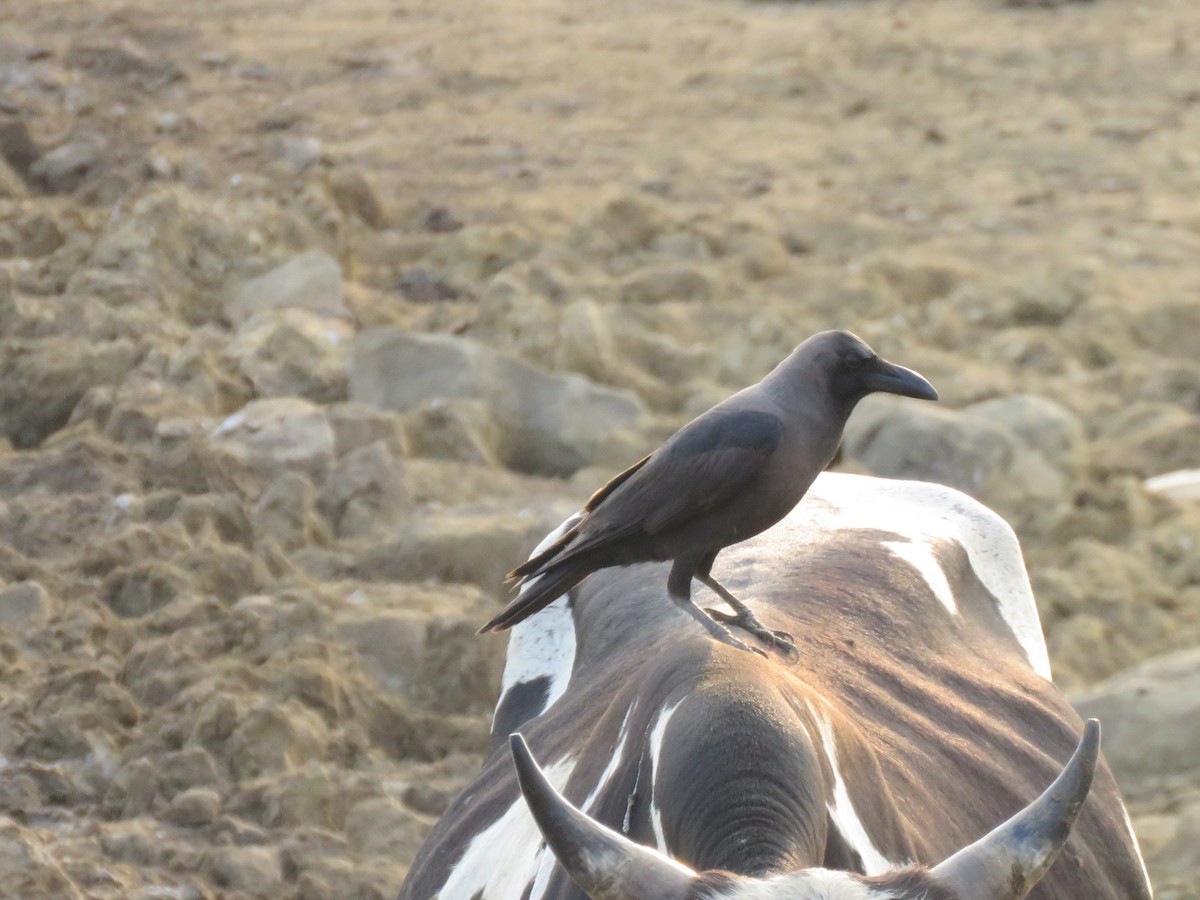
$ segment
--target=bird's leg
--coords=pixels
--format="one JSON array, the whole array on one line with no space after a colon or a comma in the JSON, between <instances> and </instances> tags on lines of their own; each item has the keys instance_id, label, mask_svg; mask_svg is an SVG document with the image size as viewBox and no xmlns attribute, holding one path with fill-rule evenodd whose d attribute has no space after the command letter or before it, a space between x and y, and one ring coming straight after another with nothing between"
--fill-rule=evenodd
<instances>
[{"instance_id":1,"label":"bird's leg","mask_svg":"<svg viewBox=\"0 0 1200 900\"><path fill-rule=\"evenodd\" d=\"M789 659L799 659L799 654L794 643L794 637L787 631L769 629L760 623L751 610L718 582L707 572L698 572L696 578L711 589L736 611L732 614L709 608L704 611L714 619L727 625L735 625L754 635L769 645L779 647Z\"/></svg>"},{"instance_id":2,"label":"bird's leg","mask_svg":"<svg viewBox=\"0 0 1200 900\"><path fill-rule=\"evenodd\" d=\"M764 652L739 640L732 635L729 630L695 605L691 599L691 584L696 566L694 560L677 559L673 565L668 581L668 593L674 603L699 623L714 639L740 650L766 656Z\"/></svg>"}]
</instances>

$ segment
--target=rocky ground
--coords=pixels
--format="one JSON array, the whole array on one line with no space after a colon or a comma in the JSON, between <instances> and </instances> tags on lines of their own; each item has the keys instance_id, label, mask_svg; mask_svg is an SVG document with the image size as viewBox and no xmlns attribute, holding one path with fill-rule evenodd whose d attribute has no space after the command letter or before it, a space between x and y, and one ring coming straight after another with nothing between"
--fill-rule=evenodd
<instances>
[{"instance_id":1,"label":"rocky ground","mask_svg":"<svg viewBox=\"0 0 1200 900\"><path fill-rule=\"evenodd\" d=\"M760 375L811 330L848 326L938 384L943 405L864 403L849 432L843 467L945 481L981 497L1015 522L1027 554L1060 683L1105 720L1107 751L1123 782L1162 898L1200 896L1200 553L1200 504L1189 484L1145 480L1200 465L1200 7L1186 0L1068 4L962 0L785 4L705 0L449 3L426 0L176 0L175 4L58 0L12 7L0 21L0 789L0 895L27 898L392 897L428 827L479 761L504 643L472 632L501 599L500 574L595 486L699 410Z\"/></svg>"}]
</instances>

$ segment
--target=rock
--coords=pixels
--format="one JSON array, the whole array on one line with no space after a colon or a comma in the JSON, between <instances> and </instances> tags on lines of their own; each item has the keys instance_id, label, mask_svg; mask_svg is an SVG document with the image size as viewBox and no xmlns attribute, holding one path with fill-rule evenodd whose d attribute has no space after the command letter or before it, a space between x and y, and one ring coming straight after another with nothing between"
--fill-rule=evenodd
<instances>
[{"instance_id":1,"label":"rock","mask_svg":"<svg viewBox=\"0 0 1200 900\"><path fill-rule=\"evenodd\" d=\"M552 359L557 336L557 310L548 300L531 291L528 286L528 265L523 263L499 273L485 288L477 306L476 318L466 335L487 344L512 348L527 360Z\"/></svg>"},{"instance_id":2,"label":"rock","mask_svg":"<svg viewBox=\"0 0 1200 900\"><path fill-rule=\"evenodd\" d=\"M464 224L452 211L444 207L439 206L429 210L424 219L423 223L426 230L435 233L443 234L455 232L463 228Z\"/></svg>"},{"instance_id":3,"label":"rock","mask_svg":"<svg viewBox=\"0 0 1200 900\"><path fill-rule=\"evenodd\" d=\"M322 156L321 145L318 139L308 136L284 136L276 140L273 147L274 155L295 173L300 174L321 160Z\"/></svg>"},{"instance_id":4,"label":"rock","mask_svg":"<svg viewBox=\"0 0 1200 900\"><path fill-rule=\"evenodd\" d=\"M25 581L0 590L0 625L12 630L19 631L25 628L44 624L54 613L54 605L47 591L37 581Z\"/></svg>"},{"instance_id":5,"label":"rock","mask_svg":"<svg viewBox=\"0 0 1200 900\"><path fill-rule=\"evenodd\" d=\"M123 766L105 792L102 802L102 812L110 818L130 818L146 814L152 807L158 793L159 781L157 769L152 761L144 756Z\"/></svg>"},{"instance_id":6,"label":"rock","mask_svg":"<svg viewBox=\"0 0 1200 900\"><path fill-rule=\"evenodd\" d=\"M320 525L316 510L316 493L310 480L299 472L284 472L269 485L255 505L252 516L256 530L261 536L275 540L287 550L317 541L328 534Z\"/></svg>"},{"instance_id":7,"label":"rock","mask_svg":"<svg viewBox=\"0 0 1200 900\"><path fill-rule=\"evenodd\" d=\"M206 788L191 788L175 796L162 813L162 818L172 824L184 827L202 827L213 823L221 809L221 797L216 791Z\"/></svg>"},{"instance_id":8,"label":"rock","mask_svg":"<svg viewBox=\"0 0 1200 900\"><path fill-rule=\"evenodd\" d=\"M88 390L96 386L119 384L138 362L139 348L129 340L98 342L54 337L24 344L8 343L6 353L0 354L0 434L8 438L18 448L34 447L67 423L76 405Z\"/></svg>"},{"instance_id":9,"label":"rock","mask_svg":"<svg viewBox=\"0 0 1200 900\"><path fill-rule=\"evenodd\" d=\"M434 398L461 397L482 400L502 432L497 452L506 465L523 472L565 476L612 453L617 431L638 422L645 409L631 394L599 387L578 376L550 374L466 339L440 335L415 334L391 326L364 331L356 341L351 366L350 398L388 409L407 412Z\"/></svg>"},{"instance_id":10,"label":"rock","mask_svg":"<svg viewBox=\"0 0 1200 900\"><path fill-rule=\"evenodd\" d=\"M1148 478L1144 483L1145 488L1154 493L1160 494L1176 501L1193 502L1200 502L1200 469L1192 469L1172 472Z\"/></svg>"},{"instance_id":11,"label":"rock","mask_svg":"<svg viewBox=\"0 0 1200 900\"><path fill-rule=\"evenodd\" d=\"M42 805L36 782L27 774L8 772L0 781L0 812L19 821L25 821L32 814L39 810Z\"/></svg>"},{"instance_id":12,"label":"rock","mask_svg":"<svg viewBox=\"0 0 1200 900\"><path fill-rule=\"evenodd\" d=\"M1133 333L1158 354L1178 357L1184 361L1195 362L1195 343L1188 338L1200 330L1200 309L1191 301L1179 301L1138 306L1133 325Z\"/></svg>"},{"instance_id":13,"label":"rock","mask_svg":"<svg viewBox=\"0 0 1200 900\"><path fill-rule=\"evenodd\" d=\"M37 212L17 219L10 236L6 238L0 238L0 250L3 254L31 259L38 259L48 256L61 247L66 239L54 217L44 212Z\"/></svg>"},{"instance_id":14,"label":"rock","mask_svg":"<svg viewBox=\"0 0 1200 900\"><path fill-rule=\"evenodd\" d=\"M341 267L333 257L323 251L311 250L268 272L243 284L226 307L226 313L233 322L241 323L266 310L288 307L297 307L333 315L344 315Z\"/></svg>"},{"instance_id":15,"label":"rock","mask_svg":"<svg viewBox=\"0 0 1200 900\"><path fill-rule=\"evenodd\" d=\"M379 529L394 526L399 521L408 501L401 463L393 456L385 442L378 442L353 450L339 460L327 480L322 505L338 536L346 538L364 537Z\"/></svg>"},{"instance_id":16,"label":"rock","mask_svg":"<svg viewBox=\"0 0 1200 900\"><path fill-rule=\"evenodd\" d=\"M879 476L932 481L962 490L989 505L1013 521L1018 530L1028 529L1033 533L1048 533L1067 512L1068 480L1015 432L987 419L950 410L920 407L897 398L871 397L862 404L846 428L845 455Z\"/></svg>"},{"instance_id":17,"label":"rock","mask_svg":"<svg viewBox=\"0 0 1200 900\"><path fill-rule=\"evenodd\" d=\"M189 578L179 567L167 562L151 559L116 568L103 581L103 596L110 609L122 618L135 618L149 614L169 604L190 585Z\"/></svg>"},{"instance_id":18,"label":"rock","mask_svg":"<svg viewBox=\"0 0 1200 900\"><path fill-rule=\"evenodd\" d=\"M453 460L484 465L494 465L498 463L502 438L501 431L485 401L460 398L434 398L406 416L405 429L407 444L415 456Z\"/></svg>"},{"instance_id":19,"label":"rock","mask_svg":"<svg viewBox=\"0 0 1200 900\"><path fill-rule=\"evenodd\" d=\"M404 431L403 419L397 414L361 403L336 403L325 409L335 436L336 454L340 457L354 450L381 440L393 455L399 457L407 454L407 443Z\"/></svg>"},{"instance_id":20,"label":"rock","mask_svg":"<svg viewBox=\"0 0 1200 900\"><path fill-rule=\"evenodd\" d=\"M98 139L79 139L61 145L38 159L29 169L30 182L47 193L70 193L80 186L100 165L105 145Z\"/></svg>"},{"instance_id":21,"label":"rock","mask_svg":"<svg viewBox=\"0 0 1200 900\"><path fill-rule=\"evenodd\" d=\"M10 821L0 821L0 872L4 873L4 889L10 896L23 898L52 897L58 900L78 900L83 896L71 878L55 860L55 856L32 830L26 831Z\"/></svg>"},{"instance_id":22,"label":"rock","mask_svg":"<svg viewBox=\"0 0 1200 900\"><path fill-rule=\"evenodd\" d=\"M1153 658L1094 687L1073 696L1072 701L1082 715L1101 719L1104 727L1105 757L1126 793L1135 797L1166 781L1197 777L1200 772L1200 759L1194 751L1200 743L1200 650L1194 648Z\"/></svg>"},{"instance_id":23,"label":"rock","mask_svg":"<svg viewBox=\"0 0 1200 900\"><path fill-rule=\"evenodd\" d=\"M712 287L708 277L694 267L681 263L662 263L636 270L621 280L618 289L620 297L623 301L631 303L650 304L673 301L701 301L709 299L712 293Z\"/></svg>"},{"instance_id":24,"label":"rock","mask_svg":"<svg viewBox=\"0 0 1200 900\"><path fill-rule=\"evenodd\" d=\"M162 782L166 790L171 793L198 787L209 787L217 784L220 778L212 755L202 747L192 746L164 755L159 763Z\"/></svg>"},{"instance_id":25,"label":"rock","mask_svg":"<svg viewBox=\"0 0 1200 900\"><path fill-rule=\"evenodd\" d=\"M514 514L464 514L427 515L409 520L408 525L394 540L369 547L354 568L356 576L369 580L390 579L405 581L416 581L433 578L446 582L469 582L495 591L513 562L527 546L531 523Z\"/></svg>"},{"instance_id":26,"label":"rock","mask_svg":"<svg viewBox=\"0 0 1200 900\"><path fill-rule=\"evenodd\" d=\"M228 763L236 778L245 779L283 771L324 755L327 739L326 729L316 714L292 703L282 705L264 704L249 711L241 721L229 739Z\"/></svg>"},{"instance_id":27,"label":"rock","mask_svg":"<svg viewBox=\"0 0 1200 900\"><path fill-rule=\"evenodd\" d=\"M426 833L427 821L393 799L387 798L373 798L358 803L347 813L346 832L349 840L361 853L383 855L405 859L412 858L420 847Z\"/></svg>"},{"instance_id":28,"label":"rock","mask_svg":"<svg viewBox=\"0 0 1200 900\"><path fill-rule=\"evenodd\" d=\"M127 39L113 41L82 38L71 44L64 59L68 67L81 69L100 77L133 80L146 87L156 87L181 78L183 71L169 58L152 56L146 49Z\"/></svg>"},{"instance_id":29,"label":"rock","mask_svg":"<svg viewBox=\"0 0 1200 900\"><path fill-rule=\"evenodd\" d=\"M287 100L266 111L258 121L257 126L260 131L266 132L287 130L304 119L305 115Z\"/></svg>"},{"instance_id":30,"label":"rock","mask_svg":"<svg viewBox=\"0 0 1200 900\"><path fill-rule=\"evenodd\" d=\"M1077 464L1087 436L1081 420L1070 411L1049 399L1032 395L1012 395L975 404L964 409L964 413L983 422L990 422L1015 433L1049 462L1059 468L1069 467Z\"/></svg>"},{"instance_id":31,"label":"rock","mask_svg":"<svg viewBox=\"0 0 1200 900\"><path fill-rule=\"evenodd\" d=\"M433 273L421 268L413 268L402 273L395 283L395 287L406 299L415 303L432 303L457 299L460 295L460 291L448 282Z\"/></svg>"},{"instance_id":32,"label":"rock","mask_svg":"<svg viewBox=\"0 0 1200 900\"><path fill-rule=\"evenodd\" d=\"M0 116L0 155L16 174L25 179L29 178L31 168L40 156L40 151L33 139L24 118L5 116Z\"/></svg>"},{"instance_id":33,"label":"rock","mask_svg":"<svg viewBox=\"0 0 1200 900\"><path fill-rule=\"evenodd\" d=\"M313 403L297 398L275 398L253 401L219 423L211 432L212 442L253 470L266 474L286 468L317 476L327 471L334 458L334 434L324 411Z\"/></svg>"},{"instance_id":34,"label":"rock","mask_svg":"<svg viewBox=\"0 0 1200 900\"><path fill-rule=\"evenodd\" d=\"M1200 825L1200 793L1193 789L1171 803L1169 814L1136 817L1134 822L1155 890L1155 896L1175 900L1190 900L1200 887Z\"/></svg>"},{"instance_id":35,"label":"rock","mask_svg":"<svg viewBox=\"0 0 1200 900\"><path fill-rule=\"evenodd\" d=\"M355 615L349 612L338 620L338 635L357 650L366 670L384 690L400 693L429 710L450 714L468 712L487 713L495 701L499 675L503 665L503 642L476 639L475 630L495 609L494 601L478 590L448 585L433 589L369 585L358 590L388 602L385 611Z\"/></svg>"},{"instance_id":36,"label":"rock","mask_svg":"<svg viewBox=\"0 0 1200 900\"><path fill-rule=\"evenodd\" d=\"M233 892L238 896L247 896L261 898L278 897L284 894L285 887L282 876L282 869L278 849L271 847L249 846L215 847L206 853L202 867L203 874L219 888Z\"/></svg>"},{"instance_id":37,"label":"rock","mask_svg":"<svg viewBox=\"0 0 1200 900\"><path fill-rule=\"evenodd\" d=\"M329 175L329 190L335 202L344 213L355 216L370 227L378 229L385 227L387 223L383 207L375 190L361 170L338 168Z\"/></svg>"},{"instance_id":38,"label":"rock","mask_svg":"<svg viewBox=\"0 0 1200 900\"><path fill-rule=\"evenodd\" d=\"M904 307L922 306L946 297L961 283L969 281L973 273L958 259L927 255L920 252L905 254L886 252L870 260L864 268L864 273L869 283L874 283L898 298Z\"/></svg>"},{"instance_id":39,"label":"rock","mask_svg":"<svg viewBox=\"0 0 1200 900\"><path fill-rule=\"evenodd\" d=\"M668 221L660 205L647 198L635 195L630 195L617 198L609 202L586 230L601 234L608 239L614 252L627 253L648 248L667 226Z\"/></svg>"},{"instance_id":40,"label":"rock","mask_svg":"<svg viewBox=\"0 0 1200 900\"><path fill-rule=\"evenodd\" d=\"M302 308L268 309L251 317L239 328L237 336L225 349L225 355L250 382L260 396L302 396L319 403L329 403L345 399L347 390L349 350L354 336L354 328L344 320L321 315Z\"/></svg>"},{"instance_id":41,"label":"rock","mask_svg":"<svg viewBox=\"0 0 1200 900\"><path fill-rule=\"evenodd\" d=\"M1130 473L1145 478L1164 472L1200 467L1200 416L1168 403L1136 403L1118 410L1100 422L1100 433L1095 443L1094 460L1099 467L1110 472Z\"/></svg>"}]
</instances>

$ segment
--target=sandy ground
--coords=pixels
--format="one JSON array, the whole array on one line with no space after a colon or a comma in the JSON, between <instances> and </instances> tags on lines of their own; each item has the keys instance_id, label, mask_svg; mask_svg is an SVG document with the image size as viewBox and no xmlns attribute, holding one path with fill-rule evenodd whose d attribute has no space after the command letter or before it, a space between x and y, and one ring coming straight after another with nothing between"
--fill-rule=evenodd
<instances>
[{"instance_id":1,"label":"sandy ground","mask_svg":"<svg viewBox=\"0 0 1200 900\"><path fill-rule=\"evenodd\" d=\"M726 393L758 377L812 330L846 326L935 381L945 401L936 413L865 404L848 435L844 468L942 480L977 495L1013 520L1026 551L1060 684L1119 723L1131 705L1156 717L1125 733L1105 727L1161 897L1200 897L1200 762L1195 753L1200 634L1200 506L1146 490L1145 478L1200 465L1200 7L1182 0L1013 8L998 0L784 4L715 0L458 2L220 0L45 2L0 6L0 406L0 892L2 897L393 897L426 831L479 761L504 643L472 632L501 599L500 575L605 477ZM1103 680L1143 663L1136 691ZM527 413L528 395L560 410L547 423Z\"/></svg>"}]
</instances>

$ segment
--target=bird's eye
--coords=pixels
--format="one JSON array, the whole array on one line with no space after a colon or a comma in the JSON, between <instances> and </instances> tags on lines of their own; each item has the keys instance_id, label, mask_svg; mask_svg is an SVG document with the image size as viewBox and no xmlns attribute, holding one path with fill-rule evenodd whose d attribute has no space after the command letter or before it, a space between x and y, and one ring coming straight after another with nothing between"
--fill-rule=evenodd
<instances>
[{"instance_id":1,"label":"bird's eye","mask_svg":"<svg viewBox=\"0 0 1200 900\"><path fill-rule=\"evenodd\" d=\"M850 370L856 370L862 367L867 361L867 357L853 357L847 360L845 364Z\"/></svg>"}]
</instances>

